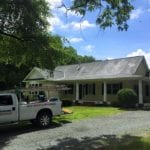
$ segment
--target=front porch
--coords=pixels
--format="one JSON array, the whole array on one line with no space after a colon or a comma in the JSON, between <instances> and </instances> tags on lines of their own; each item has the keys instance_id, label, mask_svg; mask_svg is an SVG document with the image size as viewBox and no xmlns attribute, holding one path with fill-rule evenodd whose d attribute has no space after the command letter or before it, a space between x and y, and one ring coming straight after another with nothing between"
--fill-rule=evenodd
<instances>
[{"instance_id":1,"label":"front porch","mask_svg":"<svg viewBox=\"0 0 150 150\"><path fill-rule=\"evenodd\" d=\"M59 95L62 100L70 100L74 102L74 103L77 102L81 104L87 103L90 104L110 104L114 102L117 98L117 93L120 89L125 88L132 88L137 93L138 97L138 102L140 106L143 106L143 104L148 103L150 103L150 80L117 80L116 78L116 80L94 81L83 81L69 82L65 82L66 86L67 84L69 88L69 90L60 92Z\"/></svg>"}]
</instances>

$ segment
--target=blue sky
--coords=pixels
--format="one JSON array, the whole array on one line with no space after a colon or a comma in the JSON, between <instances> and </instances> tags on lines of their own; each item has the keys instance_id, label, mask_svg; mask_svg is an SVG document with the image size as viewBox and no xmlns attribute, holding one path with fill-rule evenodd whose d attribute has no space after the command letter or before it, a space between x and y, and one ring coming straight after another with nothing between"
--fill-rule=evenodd
<instances>
[{"instance_id":1,"label":"blue sky","mask_svg":"<svg viewBox=\"0 0 150 150\"><path fill-rule=\"evenodd\" d=\"M57 34L68 39L70 45L74 47L80 55L90 55L94 57L99 60L102 59L109 59L125 57L141 55L145 56L148 64L150 68L150 0L132 0L132 4L133 4L135 8L132 12L130 16L130 20L128 21L129 27L128 31L119 32L115 26L114 27L103 30L96 26L95 21L96 12L91 13L87 13L87 15L82 19L81 16L69 11L66 16L66 12L65 8L58 8L62 4L62 0L46 0L49 2L51 11L54 17L49 17L48 20L51 25L49 29L53 34ZM66 4L68 4L69 0L66 0Z\"/></svg>"}]
</instances>

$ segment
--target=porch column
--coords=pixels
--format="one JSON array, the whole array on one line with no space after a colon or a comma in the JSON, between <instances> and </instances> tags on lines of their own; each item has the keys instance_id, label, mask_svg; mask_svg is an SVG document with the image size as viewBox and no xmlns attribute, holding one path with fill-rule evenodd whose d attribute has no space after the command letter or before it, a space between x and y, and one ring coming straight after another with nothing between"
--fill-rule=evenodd
<instances>
[{"instance_id":1,"label":"porch column","mask_svg":"<svg viewBox=\"0 0 150 150\"><path fill-rule=\"evenodd\" d=\"M142 87L142 80L139 80L139 105L143 105L143 100Z\"/></svg>"},{"instance_id":2,"label":"porch column","mask_svg":"<svg viewBox=\"0 0 150 150\"><path fill-rule=\"evenodd\" d=\"M79 99L79 84L80 83L76 82L76 101L80 100Z\"/></svg>"},{"instance_id":3,"label":"porch column","mask_svg":"<svg viewBox=\"0 0 150 150\"><path fill-rule=\"evenodd\" d=\"M107 84L108 83L104 82L104 93L103 102L106 103L107 101Z\"/></svg>"}]
</instances>

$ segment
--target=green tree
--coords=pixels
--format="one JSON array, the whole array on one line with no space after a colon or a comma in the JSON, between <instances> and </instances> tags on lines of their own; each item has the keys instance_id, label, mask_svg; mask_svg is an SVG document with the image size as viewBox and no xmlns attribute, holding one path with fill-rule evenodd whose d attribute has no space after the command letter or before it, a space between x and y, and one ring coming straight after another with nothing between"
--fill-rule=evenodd
<instances>
[{"instance_id":1,"label":"green tree","mask_svg":"<svg viewBox=\"0 0 150 150\"><path fill-rule=\"evenodd\" d=\"M50 36L47 31L47 24L48 26L47 18L50 14L48 5L45 0L7 0L3 1L0 1L0 62L3 63L9 64L13 64L17 66L26 65L32 67L36 65L37 66L43 66L45 56L42 60L42 57L40 56L44 56L47 51L50 51L49 46L50 41L49 43Z\"/></svg>"},{"instance_id":2,"label":"green tree","mask_svg":"<svg viewBox=\"0 0 150 150\"><path fill-rule=\"evenodd\" d=\"M61 52L60 60L59 60L57 65L64 65L73 64L82 63L95 61L95 58L91 56L82 56L76 53L78 52L72 47L70 46L66 47L66 45Z\"/></svg>"},{"instance_id":3,"label":"green tree","mask_svg":"<svg viewBox=\"0 0 150 150\"><path fill-rule=\"evenodd\" d=\"M132 6L130 1L126 0L73 0L71 4L72 5L67 8L64 3L65 8L66 8L80 14L80 15L85 16L87 12L90 12L97 11L97 16L95 19L96 23L100 28L105 29L108 27L113 27L111 26L115 25L117 26L119 31L125 30L129 29L128 28L127 20L130 18L130 14L133 9L133 6Z\"/></svg>"},{"instance_id":4,"label":"green tree","mask_svg":"<svg viewBox=\"0 0 150 150\"><path fill-rule=\"evenodd\" d=\"M6 36L14 38L21 41L34 41L36 40L35 37L40 34L46 31L48 23L46 18L49 14L50 16L48 4L44 1L46 0L6 0L2 1L2 0L0 2L0 33L2 36Z\"/></svg>"},{"instance_id":5,"label":"green tree","mask_svg":"<svg viewBox=\"0 0 150 150\"><path fill-rule=\"evenodd\" d=\"M80 56L79 54L78 58L81 63L91 62L95 61L95 58L92 56L88 56L84 55L86 56Z\"/></svg>"},{"instance_id":6,"label":"green tree","mask_svg":"<svg viewBox=\"0 0 150 150\"><path fill-rule=\"evenodd\" d=\"M51 15L47 4L45 0L1 0L0 3L0 90L9 89L14 87L14 85L19 84L30 70L35 66L43 68L52 69L58 65L78 63L78 62L83 60L86 61L84 57L78 55L75 49L71 47L66 47L61 37L57 35L53 35L47 32L47 27L48 23L46 18Z\"/></svg>"}]
</instances>

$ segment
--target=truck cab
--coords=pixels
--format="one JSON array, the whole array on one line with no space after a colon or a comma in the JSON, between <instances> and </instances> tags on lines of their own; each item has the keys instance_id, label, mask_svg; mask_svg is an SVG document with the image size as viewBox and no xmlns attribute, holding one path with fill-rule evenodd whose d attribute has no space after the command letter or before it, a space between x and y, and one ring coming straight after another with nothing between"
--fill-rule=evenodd
<instances>
[{"instance_id":1,"label":"truck cab","mask_svg":"<svg viewBox=\"0 0 150 150\"><path fill-rule=\"evenodd\" d=\"M4 94L0 94L0 124L4 124L18 122L22 121L29 120L33 123L38 125L41 127L45 127L49 126L50 123L53 116L60 115L62 114L61 101L57 98L52 98L48 100L43 102L39 101L37 101L29 103L22 101L19 102L17 97L16 94L8 93Z\"/></svg>"},{"instance_id":2,"label":"truck cab","mask_svg":"<svg viewBox=\"0 0 150 150\"><path fill-rule=\"evenodd\" d=\"M0 94L0 123L9 123L18 121L18 100L16 95L14 94Z\"/></svg>"}]
</instances>

